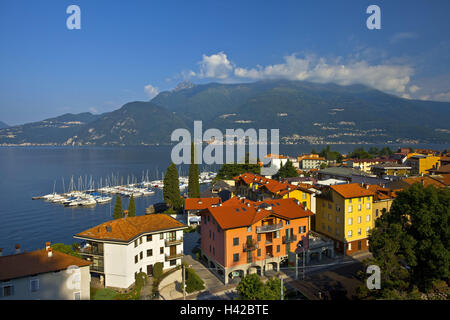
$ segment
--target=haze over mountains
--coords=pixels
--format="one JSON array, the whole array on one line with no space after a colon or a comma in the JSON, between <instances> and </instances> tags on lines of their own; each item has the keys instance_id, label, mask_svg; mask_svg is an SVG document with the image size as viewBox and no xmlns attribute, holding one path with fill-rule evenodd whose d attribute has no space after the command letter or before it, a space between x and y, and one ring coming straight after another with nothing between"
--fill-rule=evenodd
<instances>
[{"instance_id":1,"label":"haze over mountains","mask_svg":"<svg viewBox=\"0 0 450 320\"><path fill-rule=\"evenodd\" d=\"M361 85L342 86L334 84L322 84L300 81L272 80L240 84L225 84L213 83L198 85L183 83L173 90L162 92L149 102L131 102L112 112L96 115L88 113L68 114L38 122L0 129L0 145L36 144L117 146L136 145L169 144L171 132L178 128L192 129L194 120L203 120L203 130L210 128L218 128L224 133L226 128L280 129L281 143L448 143L450 139L450 103L404 99Z\"/></svg>"}]
</instances>

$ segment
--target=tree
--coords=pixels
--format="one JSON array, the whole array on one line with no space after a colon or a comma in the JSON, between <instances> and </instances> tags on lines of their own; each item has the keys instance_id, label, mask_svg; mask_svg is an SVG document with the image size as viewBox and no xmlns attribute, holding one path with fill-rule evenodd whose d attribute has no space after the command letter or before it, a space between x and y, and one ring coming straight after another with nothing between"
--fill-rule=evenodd
<instances>
[{"instance_id":1,"label":"tree","mask_svg":"<svg viewBox=\"0 0 450 320\"><path fill-rule=\"evenodd\" d=\"M364 159L370 159L374 157L369 153L364 150L364 148L360 147L358 148L356 148L349 156L349 158Z\"/></svg>"},{"instance_id":2,"label":"tree","mask_svg":"<svg viewBox=\"0 0 450 320\"><path fill-rule=\"evenodd\" d=\"M189 170L188 194L189 198L199 198L200 196L199 170L198 165L196 162L197 159L195 149L195 145L193 142L191 145L191 162Z\"/></svg>"},{"instance_id":3,"label":"tree","mask_svg":"<svg viewBox=\"0 0 450 320\"><path fill-rule=\"evenodd\" d=\"M122 203L120 195L117 195L114 209L113 216L114 219L118 219L123 217L123 214Z\"/></svg>"},{"instance_id":4,"label":"tree","mask_svg":"<svg viewBox=\"0 0 450 320\"><path fill-rule=\"evenodd\" d=\"M449 227L450 211L450 188L437 189L432 186L425 188L418 183L399 193L393 203L390 211L382 215L376 222L375 228L369 234L369 247L374 259L367 260L365 264L374 264L379 266L381 270L381 290L374 290L369 292L364 287L360 288L360 296L366 296L374 298L393 299L408 299L417 297L418 292L429 292L437 282L442 280L447 281L450 275L450 231Z\"/></svg>"},{"instance_id":5,"label":"tree","mask_svg":"<svg viewBox=\"0 0 450 320\"><path fill-rule=\"evenodd\" d=\"M259 159L256 160L254 164L250 163L250 158L248 153L246 153L244 163L239 164L239 163L233 164L227 163L223 164L218 173L214 181L223 180L230 180L234 178L232 177L238 176L244 173L260 174L261 170L259 163Z\"/></svg>"},{"instance_id":6,"label":"tree","mask_svg":"<svg viewBox=\"0 0 450 320\"><path fill-rule=\"evenodd\" d=\"M179 184L179 179L177 169L175 164L171 163L168 168L164 177L163 198L167 205L171 208L176 210L180 209L182 205L182 201L180 193Z\"/></svg>"},{"instance_id":7,"label":"tree","mask_svg":"<svg viewBox=\"0 0 450 320\"><path fill-rule=\"evenodd\" d=\"M237 290L240 298L244 300L279 300L281 297L281 285L280 280L274 277L270 278L265 284L262 282L257 274L250 274L241 279L241 280L237 287ZM286 290L283 287L283 294Z\"/></svg>"},{"instance_id":8,"label":"tree","mask_svg":"<svg viewBox=\"0 0 450 320\"><path fill-rule=\"evenodd\" d=\"M329 145L327 145L327 147L320 152L318 156L323 157L327 160L334 161L341 163L343 158L341 154L337 151L332 151Z\"/></svg>"},{"instance_id":9,"label":"tree","mask_svg":"<svg viewBox=\"0 0 450 320\"><path fill-rule=\"evenodd\" d=\"M290 160L287 160L284 166L282 164L279 170L275 176L278 178L285 178L298 177L298 175L297 171Z\"/></svg>"},{"instance_id":10,"label":"tree","mask_svg":"<svg viewBox=\"0 0 450 320\"><path fill-rule=\"evenodd\" d=\"M128 208L128 215L129 217L133 217L136 216L136 209L134 197L135 196L131 195Z\"/></svg>"},{"instance_id":11,"label":"tree","mask_svg":"<svg viewBox=\"0 0 450 320\"><path fill-rule=\"evenodd\" d=\"M186 291L187 293L191 293L195 291L199 291L205 289L204 282L195 272L192 268L186 268Z\"/></svg>"}]
</instances>

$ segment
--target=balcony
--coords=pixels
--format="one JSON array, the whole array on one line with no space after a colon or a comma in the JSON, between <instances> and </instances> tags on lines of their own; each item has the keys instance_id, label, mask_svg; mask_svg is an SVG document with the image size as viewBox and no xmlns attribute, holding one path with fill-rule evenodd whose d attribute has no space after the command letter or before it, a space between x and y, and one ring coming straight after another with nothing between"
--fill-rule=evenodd
<instances>
[{"instance_id":1,"label":"balcony","mask_svg":"<svg viewBox=\"0 0 450 320\"><path fill-rule=\"evenodd\" d=\"M252 241L250 242L244 243L243 246L243 250L244 252L251 251L252 251L259 248L258 243L254 242L256 241Z\"/></svg>"},{"instance_id":2,"label":"balcony","mask_svg":"<svg viewBox=\"0 0 450 320\"><path fill-rule=\"evenodd\" d=\"M183 238L170 238L165 240L165 245L168 246L180 244L184 243L183 242Z\"/></svg>"},{"instance_id":3,"label":"balcony","mask_svg":"<svg viewBox=\"0 0 450 320\"><path fill-rule=\"evenodd\" d=\"M281 222L277 224L271 224L260 226L261 227L256 227L256 232L259 233L265 233L277 231L282 229L283 227L282 223Z\"/></svg>"},{"instance_id":4,"label":"balcony","mask_svg":"<svg viewBox=\"0 0 450 320\"><path fill-rule=\"evenodd\" d=\"M88 255L103 256L104 254L103 250L96 247L88 246L89 247L81 248L79 249L79 253L83 255Z\"/></svg>"},{"instance_id":5,"label":"balcony","mask_svg":"<svg viewBox=\"0 0 450 320\"><path fill-rule=\"evenodd\" d=\"M292 235L294 236L283 236L282 241L283 244L291 243L297 241L297 235Z\"/></svg>"},{"instance_id":6,"label":"balcony","mask_svg":"<svg viewBox=\"0 0 450 320\"><path fill-rule=\"evenodd\" d=\"M165 255L165 261L168 261L181 258L184 256L183 252L180 253L168 254Z\"/></svg>"},{"instance_id":7,"label":"balcony","mask_svg":"<svg viewBox=\"0 0 450 320\"><path fill-rule=\"evenodd\" d=\"M90 269L89 267L90 272L104 273L104 267L102 266L98 266L90 265Z\"/></svg>"}]
</instances>

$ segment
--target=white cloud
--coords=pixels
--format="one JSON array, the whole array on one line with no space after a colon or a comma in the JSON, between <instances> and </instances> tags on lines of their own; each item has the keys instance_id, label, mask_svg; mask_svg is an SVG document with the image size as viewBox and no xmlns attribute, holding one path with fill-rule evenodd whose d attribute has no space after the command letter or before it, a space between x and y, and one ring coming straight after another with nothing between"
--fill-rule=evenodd
<instances>
[{"instance_id":1,"label":"white cloud","mask_svg":"<svg viewBox=\"0 0 450 320\"><path fill-rule=\"evenodd\" d=\"M89 108L89 111L93 114L98 114L99 113L97 109L93 107Z\"/></svg>"},{"instance_id":2,"label":"white cloud","mask_svg":"<svg viewBox=\"0 0 450 320\"><path fill-rule=\"evenodd\" d=\"M344 64L338 59L332 61L328 61L324 58L317 58L313 56L307 56L303 58L299 58L295 55L291 55L284 58L284 63L265 66L266 67L258 66L252 69L240 68L234 68L234 75L239 78L246 78L256 80L264 79L283 78L294 80L304 80L321 83L332 82L343 85L361 83L375 88L380 90L401 93L405 92L407 86L414 71L411 67L400 65L370 65L365 61L354 61Z\"/></svg>"},{"instance_id":3,"label":"white cloud","mask_svg":"<svg viewBox=\"0 0 450 320\"><path fill-rule=\"evenodd\" d=\"M412 93L414 93L422 88L418 87L420 86L415 85L412 85L409 87L409 91Z\"/></svg>"},{"instance_id":4,"label":"white cloud","mask_svg":"<svg viewBox=\"0 0 450 320\"><path fill-rule=\"evenodd\" d=\"M144 90L150 99L154 98L159 92L158 88L155 87L149 84L144 87Z\"/></svg>"},{"instance_id":5,"label":"white cloud","mask_svg":"<svg viewBox=\"0 0 450 320\"><path fill-rule=\"evenodd\" d=\"M392 37L391 35L390 42L391 44L395 44L403 40L405 40L414 39L418 37L418 34L411 32L398 32L400 33L395 33Z\"/></svg>"},{"instance_id":6,"label":"white cloud","mask_svg":"<svg viewBox=\"0 0 450 320\"><path fill-rule=\"evenodd\" d=\"M450 102L450 92L442 92L444 93L440 93L433 96L434 100L441 101L443 101Z\"/></svg>"},{"instance_id":7,"label":"white cloud","mask_svg":"<svg viewBox=\"0 0 450 320\"><path fill-rule=\"evenodd\" d=\"M202 57L202 61L199 62L200 66L200 71L198 75L194 71L189 71L188 75L191 77L196 76L196 75L201 78L211 78L224 79L228 78L230 74L233 69L232 63L228 60L226 53L220 52L219 53L208 56L204 54Z\"/></svg>"}]
</instances>

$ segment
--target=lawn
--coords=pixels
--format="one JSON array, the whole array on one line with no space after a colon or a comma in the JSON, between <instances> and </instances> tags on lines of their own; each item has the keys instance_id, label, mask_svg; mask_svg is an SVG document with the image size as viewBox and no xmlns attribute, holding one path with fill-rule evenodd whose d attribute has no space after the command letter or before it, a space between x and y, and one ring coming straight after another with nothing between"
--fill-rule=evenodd
<instances>
[{"instance_id":1,"label":"lawn","mask_svg":"<svg viewBox=\"0 0 450 320\"><path fill-rule=\"evenodd\" d=\"M101 289L99 289L95 291L95 292L91 297L92 300L114 300L114 299L118 294L117 292L111 289L105 288Z\"/></svg>"}]
</instances>

